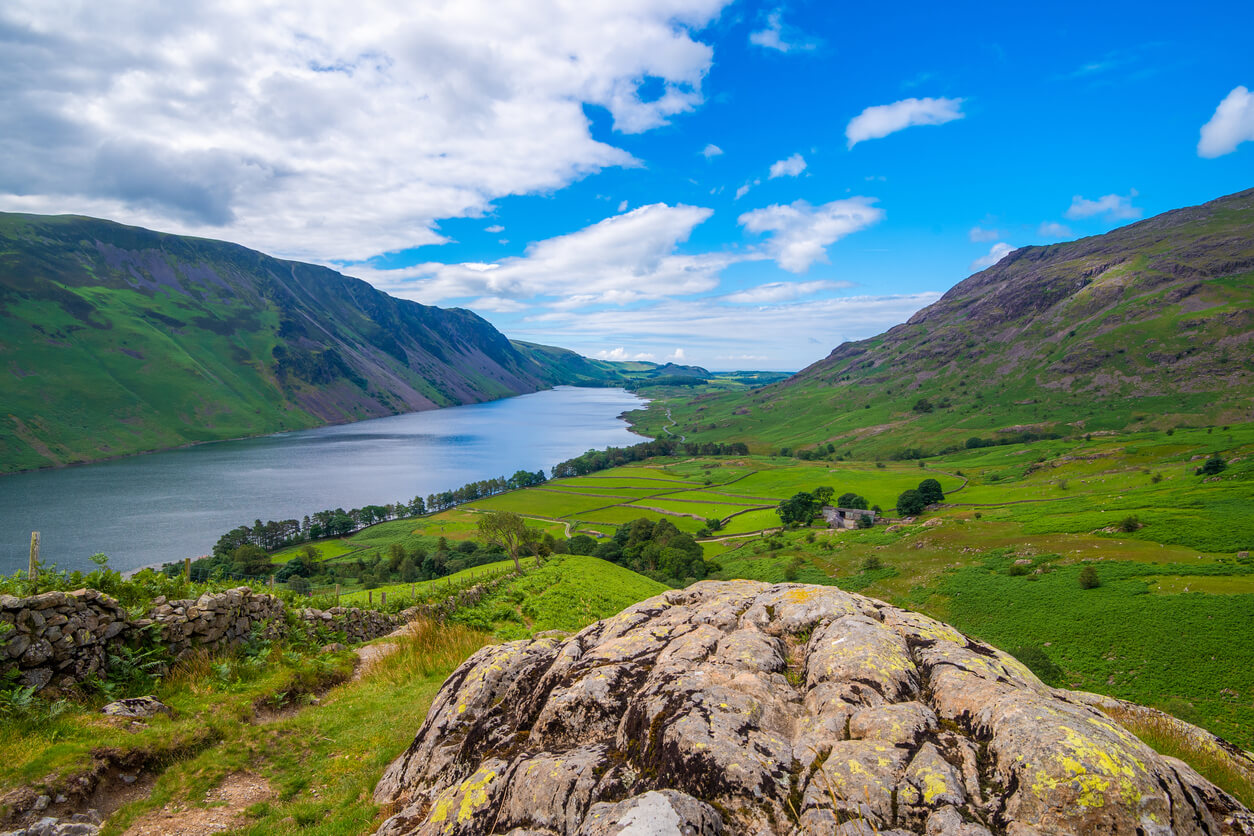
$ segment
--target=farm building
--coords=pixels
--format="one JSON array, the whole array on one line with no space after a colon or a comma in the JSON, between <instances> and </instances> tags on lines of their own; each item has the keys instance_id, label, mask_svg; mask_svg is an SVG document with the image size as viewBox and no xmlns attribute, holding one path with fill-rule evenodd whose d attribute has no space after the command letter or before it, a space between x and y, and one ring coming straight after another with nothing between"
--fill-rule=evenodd
<instances>
[{"instance_id":1,"label":"farm building","mask_svg":"<svg viewBox=\"0 0 1254 836\"><path fill-rule=\"evenodd\" d=\"M839 508L825 505L822 509L822 514L827 523L829 528L837 528L852 529L857 527L859 518L867 517L872 524L876 521L875 511L860 509Z\"/></svg>"}]
</instances>

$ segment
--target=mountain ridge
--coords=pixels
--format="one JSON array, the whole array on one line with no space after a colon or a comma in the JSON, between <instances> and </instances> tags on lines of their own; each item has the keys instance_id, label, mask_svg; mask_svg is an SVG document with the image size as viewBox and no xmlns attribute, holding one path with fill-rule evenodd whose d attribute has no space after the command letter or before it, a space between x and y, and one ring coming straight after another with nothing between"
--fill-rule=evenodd
<instances>
[{"instance_id":1,"label":"mountain ridge","mask_svg":"<svg viewBox=\"0 0 1254 836\"><path fill-rule=\"evenodd\" d=\"M1254 419L1254 188L1196 206L1175 210L1106 233L1065 243L1021 248L961 282L909 320L869 339L847 342L788 379L741 396L702 396L672 409L680 432L698 440L746 442L833 455L827 446L851 453L913 458L951 448L983 433L1063 433L1204 423L1235 423ZM655 430L661 416L645 416L638 423L642 431Z\"/></svg>"},{"instance_id":2,"label":"mountain ridge","mask_svg":"<svg viewBox=\"0 0 1254 836\"><path fill-rule=\"evenodd\" d=\"M500 398L569 383L605 385L619 378L613 364L581 358L565 350L514 343L473 312L459 308L445 309L391 297L366 282L320 266L278 259L230 242L174 235L82 216L46 216L0 213L0 364L6 431L0 437L0 472L88 461L203 441L242 437Z\"/></svg>"}]
</instances>

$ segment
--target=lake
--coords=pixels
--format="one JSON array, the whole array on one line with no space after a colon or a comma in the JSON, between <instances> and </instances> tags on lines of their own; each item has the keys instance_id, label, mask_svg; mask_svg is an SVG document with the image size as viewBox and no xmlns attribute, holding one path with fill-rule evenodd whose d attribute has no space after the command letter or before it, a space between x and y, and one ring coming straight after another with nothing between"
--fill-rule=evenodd
<instances>
[{"instance_id":1,"label":"lake","mask_svg":"<svg viewBox=\"0 0 1254 836\"><path fill-rule=\"evenodd\" d=\"M641 441L617 415L643 405L646 401L622 389L560 388L491 402L408 414L244 440L217 442L88 465L0 477L0 574L27 568L30 531L41 531L41 562L65 569L92 569L89 556L99 551L109 555L111 568L123 570L207 554L222 533L255 520L298 518L323 509L405 501L482 479L544 469L590 449L634 444Z\"/></svg>"}]
</instances>

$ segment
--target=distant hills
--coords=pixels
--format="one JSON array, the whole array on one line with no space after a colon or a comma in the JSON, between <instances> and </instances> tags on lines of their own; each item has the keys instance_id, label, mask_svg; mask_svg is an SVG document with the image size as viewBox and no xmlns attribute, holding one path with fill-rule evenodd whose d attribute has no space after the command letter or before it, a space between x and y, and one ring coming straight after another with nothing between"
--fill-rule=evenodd
<instances>
[{"instance_id":1,"label":"distant hills","mask_svg":"<svg viewBox=\"0 0 1254 836\"><path fill-rule=\"evenodd\" d=\"M562 384L609 385L625 380L628 372L618 364L588 359L564 349L510 341L479 316L467 310L432 307L391 297L366 283L318 266L276 259L231 243L165 234L86 217L0 214L0 472L79 462L207 440L253 435L506 397Z\"/></svg>"},{"instance_id":2,"label":"distant hills","mask_svg":"<svg viewBox=\"0 0 1254 836\"><path fill-rule=\"evenodd\" d=\"M871 339L841 344L829 355L785 381L744 394L704 397L673 411L680 432L701 440L731 440L824 452L826 446L880 456L932 453L983 436L992 441L1030 434L1072 434L1103 429L1234 423L1254 419L1254 188L1074 242L1022 248L962 282L907 322Z\"/></svg>"}]
</instances>

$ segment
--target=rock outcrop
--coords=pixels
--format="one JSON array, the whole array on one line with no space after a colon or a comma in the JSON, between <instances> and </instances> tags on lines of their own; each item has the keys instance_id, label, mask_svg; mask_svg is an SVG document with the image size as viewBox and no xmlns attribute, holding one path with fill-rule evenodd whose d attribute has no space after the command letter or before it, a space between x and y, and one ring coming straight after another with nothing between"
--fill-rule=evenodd
<instances>
[{"instance_id":1,"label":"rock outcrop","mask_svg":"<svg viewBox=\"0 0 1254 836\"><path fill-rule=\"evenodd\" d=\"M487 647L470 658L445 682L412 746L384 772L374 799L396 811L379 829L380 836L408 834L739 834L1011 834L1254 834L1254 815L1180 761L1159 755L1087 701L1045 686L1020 662L937 621L835 588L739 581L701 583L644 601L565 640L540 639Z\"/></svg>"}]
</instances>

